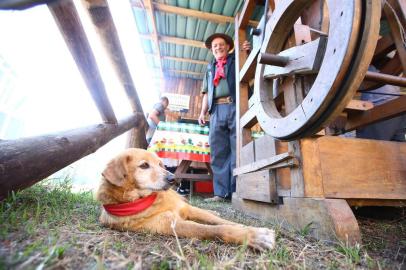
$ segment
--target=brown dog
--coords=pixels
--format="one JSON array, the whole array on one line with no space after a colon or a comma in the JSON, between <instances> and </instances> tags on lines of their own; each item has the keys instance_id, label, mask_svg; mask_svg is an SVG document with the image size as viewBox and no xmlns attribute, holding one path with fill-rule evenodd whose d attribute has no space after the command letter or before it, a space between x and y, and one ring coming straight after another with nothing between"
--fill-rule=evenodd
<instances>
[{"instance_id":1,"label":"brown dog","mask_svg":"<svg viewBox=\"0 0 406 270\"><path fill-rule=\"evenodd\" d=\"M143 231L171 235L176 234L181 237L204 239L214 239L218 238L229 243L243 244L245 242L250 246L257 249L269 249L273 248L275 241L274 231L266 228L258 228L245 226L225 220L208 211L189 205L183 198L170 188L174 181L174 175L166 171L160 158L155 154L142 149L131 148L125 151L110 161L102 174L103 176L96 197L104 205L100 218L101 223L111 228L120 230Z\"/></svg>"}]
</instances>

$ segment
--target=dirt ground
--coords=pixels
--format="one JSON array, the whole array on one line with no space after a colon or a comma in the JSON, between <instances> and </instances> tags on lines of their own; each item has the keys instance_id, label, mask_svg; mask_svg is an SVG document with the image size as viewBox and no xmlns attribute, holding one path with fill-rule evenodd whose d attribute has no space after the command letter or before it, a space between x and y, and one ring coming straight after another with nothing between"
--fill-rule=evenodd
<instances>
[{"instance_id":1,"label":"dirt ground","mask_svg":"<svg viewBox=\"0 0 406 270\"><path fill-rule=\"evenodd\" d=\"M68 185L56 188L43 185L37 185L18 194L14 194L0 204L0 269L406 269L406 217L404 209L397 209L395 214L383 217L374 217L358 210L357 214L363 238L363 245L350 247L342 243L326 244L309 238L306 231L288 231L280 227L279 224L250 217L232 208L230 203L205 203L201 197L192 198L192 204L219 212L222 217L248 225L271 227L277 231L277 244L275 250L264 252L258 252L244 246L229 245L216 241L202 241L194 239L181 239L171 236L163 236L146 233L122 232L110 230L100 226L98 222L99 206L90 193L72 194ZM371 213L381 212L376 209Z\"/></svg>"}]
</instances>

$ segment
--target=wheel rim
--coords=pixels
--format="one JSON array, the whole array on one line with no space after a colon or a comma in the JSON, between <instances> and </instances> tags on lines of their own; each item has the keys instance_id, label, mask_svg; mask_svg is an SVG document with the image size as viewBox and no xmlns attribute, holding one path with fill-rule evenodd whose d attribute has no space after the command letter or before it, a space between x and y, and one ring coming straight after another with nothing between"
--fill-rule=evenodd
<instances>
[{"instance_id":1,"label":"wheel rim","mask_svg":"<svg viewBox=\"0 0 406 270\"><path fill-rule=\"evenodd\" d=\"M264 131L274 137L284 140L296 139L309 133L309 129L314 130L314 125L326 111L340 89L346 76L356 50L361 23L360 19L362 9L360 0L350 0L340 1L328 0L328 8L330 17L329 36L323 60L316 79L307 95L299 106L286 116L281 116L277 109L271 91L273 81L263 79L265 65L258 63L255 77L254 102L258 121ZM261 53L279 53L290 32L285 29L291 29L294 23L301 13L312 2L303 0L283 1L277 8L267 24L265 38L261 48Z\"/></svg>"}]
</instances>

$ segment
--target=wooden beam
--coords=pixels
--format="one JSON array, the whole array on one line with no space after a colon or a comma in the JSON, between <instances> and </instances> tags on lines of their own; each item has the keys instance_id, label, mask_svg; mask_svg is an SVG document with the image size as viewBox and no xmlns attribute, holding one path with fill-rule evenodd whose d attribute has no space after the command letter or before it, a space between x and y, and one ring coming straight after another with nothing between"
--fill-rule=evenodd
<instances>
[{"instance_id":1,"label":"wooden beam","mask_svg":"<svg viewBox=\"0 0 406 270\"><path fill-rule=\"evenodd\" d=\"M268 79L272 79L283 75L302 74L312 74L317 73L321 65L327 41L326 37L322 37L302 45L293 47L283 51L276 55L270 55L280 60L281 64L284 62L283 58L288 58L289 60L285 66L278 66L275 64L265 66L263 74L264 78ZM258 56L261 61L262 54Z\"/></svg>"},{"instance_id":2,"label":"wooden beam","mask_svg":"<svg viewBox=\"0 0 406 270\"><path fill-rule=\"evenodd\" d=\"M344 130L350 131L364 126L370 124L392 118L406 113L406 96L402 96L387 102L381 105L377 106L370 110L353 114L349 114L348 120Z\"/></svg>"},{"instance_id":3,"label":"wooden beam","mask_svg":"<svg viewBox=\"0 0 406 270\"><path fill-rule=\"evenodd\" d=\"M193 46L193 47L206 48L203 42L202 41L192 40L174 37L166 36L161 35L160 37L159 35L159 40L163 42L176 44L180 45Z\"/></svg>"},{"instance_id":4,"label":"wooden beam","mask_svg":"<svg viewBox=\"0 0 406 270\"><path fill-rule=\"evenodd\" d=\"M208 65L209 63L208 61L198 60L186 58L175 57L169 56L162 56L162 59L167 60L171 60L181 62L186 62L195 64Z\"/></svg>"},{"instance_id":5,"label":"wooden beam","mask_svg":"<svg viewBox=\"0 0 406 270\"><path fill-rule=\"evenodd\" d=\"M0 141L0 182L0 200L5 198L10 192L22 189L28 187L87 155L93 153L99 148L114 138L141 123L143 115L137 114L126 118L120 121L116 124L99 124L48 135L11 140Z\"/></svg>"},{"instance_id":6,"label":"wooden beam","mask_svg":"<svg viewBox=\"0 0 406 270\"><path fill-rule=\"evenodd\" d=\"M72 0L54 2L48 5L50 11L75 61L78 68L97 107L102 118L105 123L117 123L117 120L115 116L109 100L93 53L86 35L83 28L78 14Z\"/></svg>"},{"instance_id":7,"label":"wooden beam","mask_svg":"<svg viewBox=\"0 0 406 270\"><path fill-rule=\"evenodd\" d=\"M396 48L391 35L387 35L382 37L378 40L377 45L374 54L374 60L377 59L379 59L385 56Z\"/></svg>"},{"instance_id":8,"label":"wooden beam","mask_svg":"<svg viewBox=\"0 0 406 270\"><path fill-rule=\"evenodd\" d=\"M197 76L203 76L204 74L205 73L195 72L183 70L169 69L167 69L163 71L167 72L171 72L185 74Z\"/></svg>"},{"instance_id":9,"label":"wooden beam","mask_svg":"<svg viewBox=\"0 0 406 270\"><path fill-rule=\"evenodd\" d=\"M249 20L253 12L256 5L255 0L246 0L242 9L241 13L239 17L238 25L240 29L243 29L247 27Z\"/></svg>"},{"instance_id":10,"label":"wooden beam","mask_svg":"<svg viewBox=\"0 0 406 270\"><path fill-rule=\"evenodd\" d=\"M175 44L189 46L201 48L206 48L203 41L201 41L186 39L174 37L169 36L159 35L159 41ZM141 34L139 35L141 38L148 39L152 39L151 35L147 34Z\"/></svg>"},{"instance_id":11,"label":"wooden beam","mask_svg":"<svg viewBox=\"0 0 406 270\"><path fill-rule=\"evenodd\" d=\"M374 104L370 101L355 100L351 100L347 105L345 109L345 111L364 111L372 109L374 106Z\"/></svg>"},{"instance_id":12,"label":"wooden beam","mask_svg":"<svg viewBox=\"0 0 406 270\"><path fill-rule=\"evenodd\" d=\"M149 8L147 9L147 13L151 19L152 23L152 34L151 32L153 42L155 45L156 49L156 53L159 57L160 60L161 58L160 48L158 40L158 34L155 17L154 11L154 7L152 3L152 0L144 0L144 4L145 2ZM158 62L160 62L161 72L163 72L162 69L162 65L163 67L161 60Z\"/></svg>"},{"instance_id":13,"label":"wooden beam","mask_svg":"<svg viewBox=\"0 0 406 270\"><path fill-rule=\"evenodd\" d=\"M244 62L242 67L240 63L241 68L239 71L239 77L240 82L248 83L249 81L255 77L256 68L257 64L257 58L261 48L262 47L258 46L253 49L253 50L248 56L247 58L246 55L244 61L239 61L241 62L239 63ZM241 32L239 39L240 40L242 40L242 38L245 38L245 34ZM244 53L245 52L241 52L240 55ZM243 30L238 30L241 31Z\"/></svg>"},{"instance_id":14,"label":"wooden beam","mask_svg":"<svg viewBox=\"0 0 406 270\"><path fill-rule=\"evenodd\" d=\"M240 126L243 128L252 128L255 124L259 123L258 122L256 117L258 112L255 108L251 108L242 115L240 119Z\"/></svg>"},{"instance_id":15,"label":"wooden beam","mask_svg":"<svg viewBox=\"0 0 406 270\"><path fill-rule=\"evenodd\" d=\"M234 23L234 17L226 16L192 9L183 8L175 6L154 2L153 7L154 9L162 12L175 14L180 15L187 17L192 17L213 22L222 24L229 23ZM253 27L257 27L259 21L249 20L248 25ZM143 8L142 5L137 2L133 1L132 6L140 8Z\"/></svg>"},{"instance_id":16,"label":"wooden beam","mask_svg":"<svg viewBox=\"0 0 406 270\"><path fill-rule=\"evenodd\" d=\"M297 165L297 161L294 156L292 152L288 152L284 153L260 160L257 161L247 165L241 166L237 168L234 169L233 174L235 176L239 175L256 171L267 168L274 168L271 166L280 164L281 163L285 161L291 161L291 163L287 163L285 167L295 166Z\"/></svg>"}]
</instances>

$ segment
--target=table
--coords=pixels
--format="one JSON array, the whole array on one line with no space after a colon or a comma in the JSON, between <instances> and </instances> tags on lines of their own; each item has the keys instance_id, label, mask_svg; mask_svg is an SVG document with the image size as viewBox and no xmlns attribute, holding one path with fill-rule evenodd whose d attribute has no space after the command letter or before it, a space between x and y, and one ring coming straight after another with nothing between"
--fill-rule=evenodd
<instances>
[{"instance_id":1,"label":"table","mask_svg":"<svg viewBox=\"0 0 406 270\"><path fill-rule=\"evenodd\" d=\"M158 125L147 150L154 152L163 159L166 166L177 166L175 173L175 177L178 181L183 179L191 182L190 189L190 197L193 192L193 182L198 181L212 181L212 170L210 164L210 160L209 129L207 126L203 127L195 124L180 123L174 122L160 122ZM193 161L203 163L209 172L205 174L187 173L188 170Z\"/></svg>"}]
</instances>

